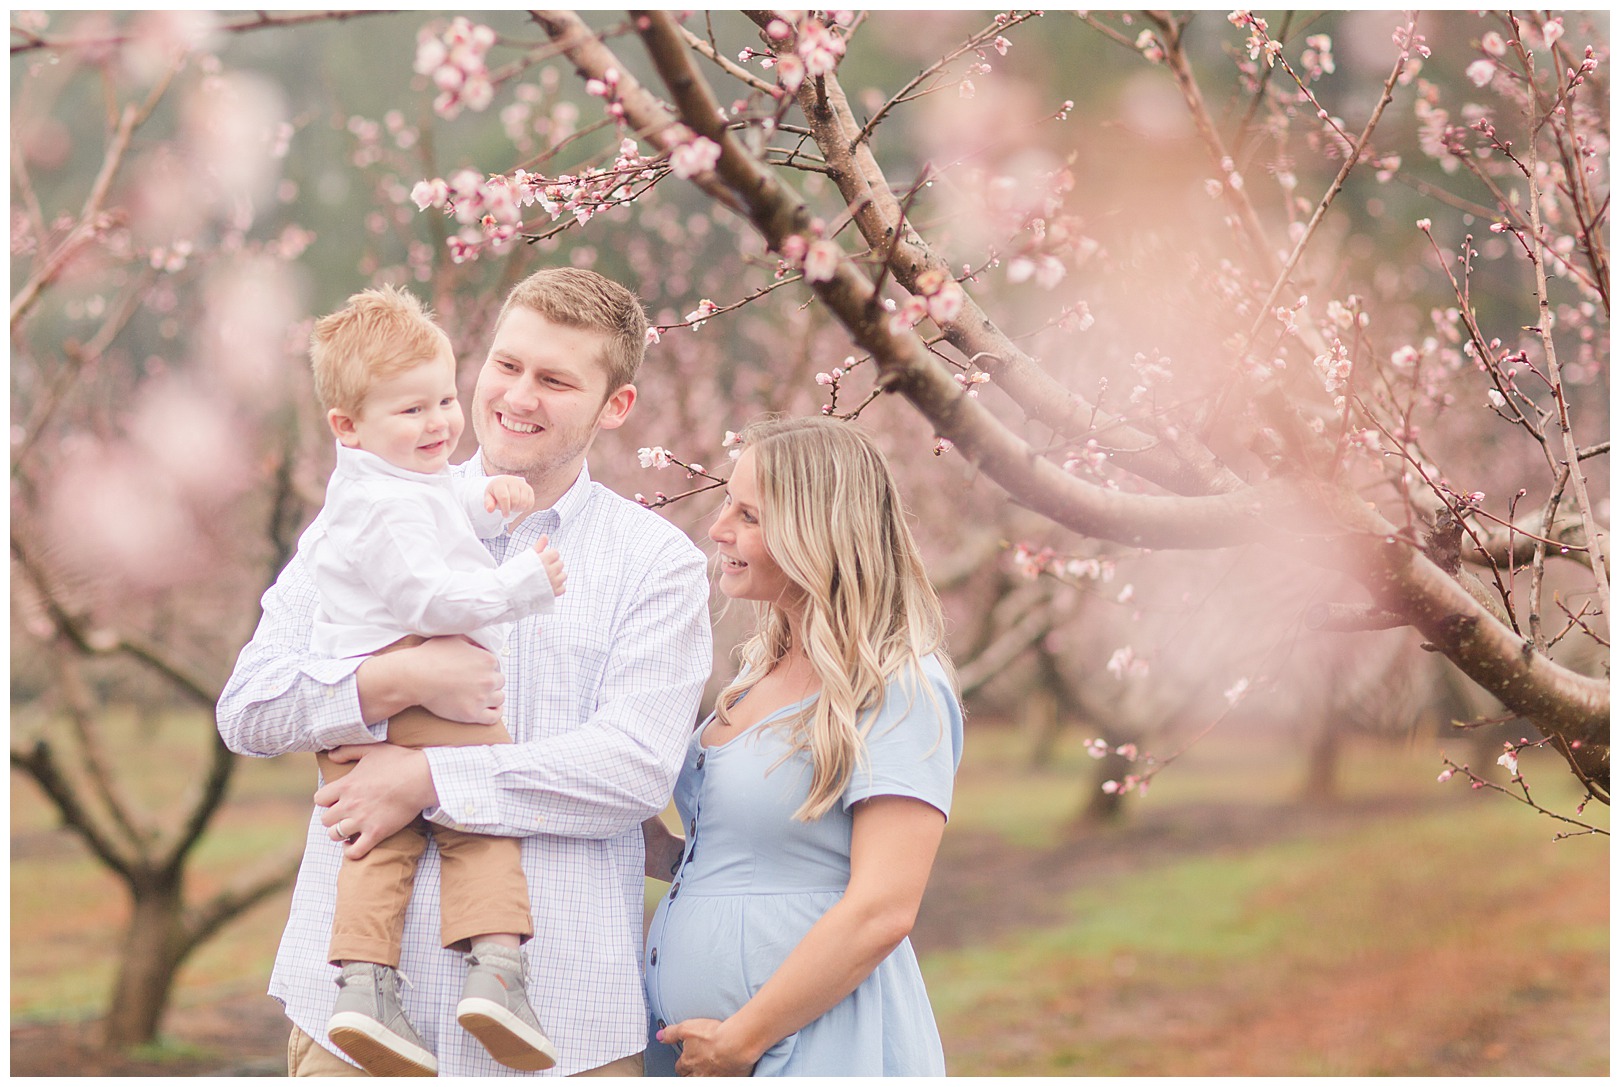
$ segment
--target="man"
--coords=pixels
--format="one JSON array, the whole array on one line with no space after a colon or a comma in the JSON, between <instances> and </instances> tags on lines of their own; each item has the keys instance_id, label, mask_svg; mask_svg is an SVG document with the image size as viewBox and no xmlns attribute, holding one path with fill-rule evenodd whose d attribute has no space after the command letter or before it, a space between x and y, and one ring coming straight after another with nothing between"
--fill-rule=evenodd
<instances>
[{"instance_id":1,"label":"man","mask_svg":"<svg viewBox=\"0 0 1620 1087\"><path fill-rule=\"evenodd\" d=\"M694 545L667 521L589 480L585 457L598 431L622 426L637 398L633 380L644 351L646 318L628 290L590 271L562 268L535 272L508 296L474 392L471 415L480 452L456 472L519 475L534 489L536 512L491 545L497 561L547 535L568 564L569 590L549 617L522 620L503 660L462 639L442 638L374 657L317 659L308 650L315 596L307 569L295 557L263 599L263 617L218 703L218 729L231 750L258 757L324 749L355 768L318 791L290 916L269 986L293 1022L288 1061L290 1075L364 1074L332 1052L323 1031L338 992L326 956L339 856L359 857L420 814L437 824L522 839L536 932L525 948L529 997L561 1055L554 1074L638 1075L647 1022L639 972L644 903L641 822L666 804L712 663L704 558ZM508 1075L454 1019L464 963L438 941L438 856L431 848L423 860L407 920L400 970L409 983L399 997L445 1075ZM450 720L507 724L511 745L412 750L386 744L388 717L417 705Z\"/></svg>"}]
</instances>

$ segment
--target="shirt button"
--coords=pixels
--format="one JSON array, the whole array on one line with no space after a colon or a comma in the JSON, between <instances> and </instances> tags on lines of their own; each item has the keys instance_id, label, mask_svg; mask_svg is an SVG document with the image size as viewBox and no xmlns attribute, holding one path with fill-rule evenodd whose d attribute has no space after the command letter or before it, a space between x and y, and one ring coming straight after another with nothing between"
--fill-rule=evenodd
<instances>
[{"instance_id":1,"label":"shirt button","mask_svg":"<svg viewBox=\"0 0 1620 1087\"><path fill-rule=\"evenodd\" d=\"M658 961L658 952L656 948L652 948L650 954L650 964L656 966Z\"/></svg>"},{"instance_id":2,"label":"shirt button","mask_svg":"<svg viewBox=\"0 0 1620 1087\"><path fill-rule=\"evenodd\" d=\"M678 883L673 884L669 893L669 898L672 902L677 896L680 884Z\"/></svg>"},{"instance_id":3,"label":"shirt button","mask_svg":"<svg viewBox=\"0 0 1620 1087\"><path fill-rule=\"evenodd\" d=\"M700 770L704 767L706 759L706 752L700 752L695 765L695 768Z\"/></svg>"}]
</instances>

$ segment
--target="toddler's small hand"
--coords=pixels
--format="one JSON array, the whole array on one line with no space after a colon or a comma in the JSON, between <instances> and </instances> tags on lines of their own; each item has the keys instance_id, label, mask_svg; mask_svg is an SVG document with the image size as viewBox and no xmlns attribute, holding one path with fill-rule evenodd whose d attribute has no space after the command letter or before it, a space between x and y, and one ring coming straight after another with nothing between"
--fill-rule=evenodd
<instances>
[{"instance_id":1,"label":"toddler's small hand","mask_svg":"<svg viewBox=\"0 0 1620 1087\"><path fill-rule=\"evenodd\" d=\"M506 520L506 525L510 529L518 519L532 510L534 499L532 488L526 481L514 476L498 476L491 479L486 489L485 511L493 512L498 509Z\"/></svg>"},{"instance_id":2,"label":"toddler's small hand","mask_svg":"<svg viewBox=\"0 0 1620 1087\"><path fill-rule=\"evenodd\" d=\"M559 553L549 546L549 536L543 535L536 541L534 549L539 555L555 596L560 596L564 593L567 577Z\"/></svg>"}]
</instances>

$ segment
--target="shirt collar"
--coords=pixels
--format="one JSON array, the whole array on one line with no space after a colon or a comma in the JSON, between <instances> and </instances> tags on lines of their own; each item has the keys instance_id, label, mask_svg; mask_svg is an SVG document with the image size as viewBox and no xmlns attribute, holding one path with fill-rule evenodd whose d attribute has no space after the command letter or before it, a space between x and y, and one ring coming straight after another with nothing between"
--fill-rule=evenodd
<instances>
[{"instance_id":1,"label":"shirt collar","mask_svg":"<svg viewBox=\"0 0 1620 1087\"><path fill-rule=\"evenodd\" d=\"M397 466L374 454L362 449L344 446L341 442L335 442L337 455L335 470L353 478L368 478L387 477L416 482L429 482L448 477L448 467L435 473L422 473Z\"/></svg>"},{"instance_id":2,"label":"shirt collar","mask_svg":"<svg viewBox=\"0 0 1620 1087\"><path fill-rule=\"evenodd\" d=\"M582 463L581 469L575 481L550 510L557 515L559 524L564 523L583 511L589 500L592 482L587 463ZM459 467L460 471L475 478L488 478L483 466L481 450L477 450L469 460Z\"/></svg>"}]
</instances>

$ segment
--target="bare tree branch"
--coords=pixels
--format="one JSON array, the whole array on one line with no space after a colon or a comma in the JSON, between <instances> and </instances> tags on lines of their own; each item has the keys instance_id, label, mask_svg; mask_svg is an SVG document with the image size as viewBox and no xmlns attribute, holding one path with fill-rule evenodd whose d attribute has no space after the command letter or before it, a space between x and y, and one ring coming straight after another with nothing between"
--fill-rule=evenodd
<instances>
[{"instance_id":1,"label":"bare tree branch","mask_svg":"<svg viewBox=\"0 0 1620 1087\"><path fill-rule=\"evenodd\" d=\"M1251 489L1227 505L1211 499L1099 496L1018 441L935 367L915 335L894 333L863 275L844 259L831 278L813 285L818 295L877 362L882 386L901 393L973 462L1017 500L1080 532L1142 546L1204 546L1208 543L1282 535L1279 523L1326 532L1329 522L1339 526L1342 547L1382 607L1403 614L1441 651L1505 704L1589 751L1607 747L1608 685L1559 666L1533 650L1355 494L1330 488L1312 488L1309 501L1282 482ZM723 147L716 172L746 204L750 220L774 249L807 225L808 213L794 195L730 137L717 117L717 102L688 59L671 18L654 12L639 31L688 124ZM1312 518L1306 511L1319 502L1321 513Z\"/></svg>"}]
</instances>

